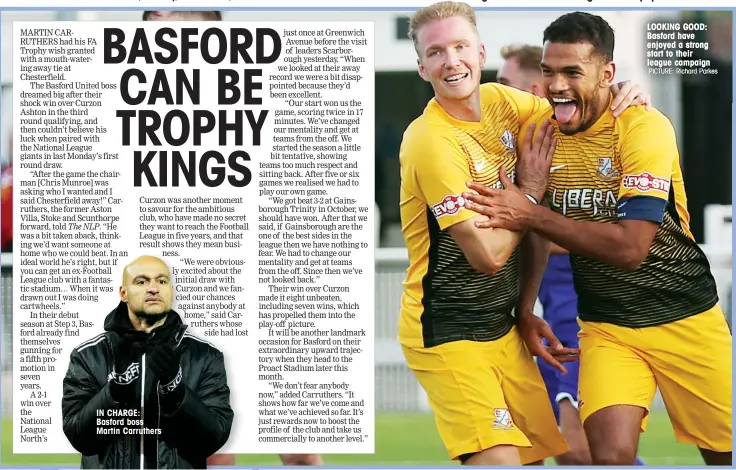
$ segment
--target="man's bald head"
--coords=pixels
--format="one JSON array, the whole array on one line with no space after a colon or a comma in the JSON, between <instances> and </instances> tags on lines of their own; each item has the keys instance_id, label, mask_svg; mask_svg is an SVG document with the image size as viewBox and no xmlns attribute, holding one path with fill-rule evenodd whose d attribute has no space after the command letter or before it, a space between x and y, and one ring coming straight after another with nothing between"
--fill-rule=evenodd
<instances>
[{"instance_id":1,"label":"man's bald head","mask_svg":"<svg viewBox=\"0 0 736 470\"><path fill-rule=\"evenodd\" d=\"M145 11L142 17L143 21L222 21L222 13L219 11L183 11L178 10L174 11Z\"/></svg>"},{"instance_id":2,"label":"man's bald head","mask_svg":"<svg viewBox=\"0 0 736 470\"><path fill-rule=\"evenodd\" d=\"M173 288L171 282L169 269L165 262L155 256L141 256L126 266L123 271L122 284L120 288L120 296L122 301L128 304L129 313L137 317L161 315L166 313L170 310L173 299Z\"/></svg>"},{"instance_id":3,"label":"man's bald head","mask_svg":"<svg viewBox=\"0 0 736 470\"><path fill-rule=\"evenodd\" d=\"M156 257L148 255L144 255L137 258L124 267L123 274L122 284L125 285L130 281L132 277L135 277L135 273L141 269L157 267L169 277L169 269L165 262Z\"/></svg>"}]
</instances>

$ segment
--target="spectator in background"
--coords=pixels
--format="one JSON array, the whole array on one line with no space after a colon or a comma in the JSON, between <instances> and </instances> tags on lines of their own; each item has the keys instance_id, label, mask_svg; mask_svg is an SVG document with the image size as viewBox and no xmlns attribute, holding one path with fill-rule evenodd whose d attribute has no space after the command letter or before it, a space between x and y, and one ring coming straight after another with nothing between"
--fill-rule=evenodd
<instances>
[{"instance_id":1,"label":"spectator in background","mask_svg":"<svg viewBox=\"0 0 736 470\"><path fill-rule=\"evenodd\" d=\"M142 16L143 21L222 21L222 13L219 11L145 11ZM279 456L283 464L287 466L320 466L324 464L320 455L314 454L280 454ZM235 454L217 454L209 457L207 460L207 465L230 466L236 466Z\"/></svg>"},{"instance_id":2,"label":"spectator in background","mask_svg":"<svg viewBox=\"0 0 736 470\"><path fill-rule=\"evenodd\" d=\"M580 328L577 322L578 315L577 306L578 301L573 282L573 273L568 251L551 243L551 253L539 291L539 299L543 308L543 317L564 347L579 349L578 333ZM544 361L536 361L544 380L554 412L561 430L570 448L568 452L555 457L557 464L563 466L592 464L589 446L578 411L577 391L580 363L575 361L567 364L568 374L563 374ZM541 46L523 45L509 45L501 49L501 55L504 60L497 74L497 79L500 83L532 93L544 99L545 95L540 66L542 55ZM644 465L643 461L637 457L636 465Z\"/></svg>"},{"instance_id":3,"label":"spectator in background","mask_svg":"<svg viewBox=\"0 0 736 470\"><path fill-rule=\"evenodd\" d=\"M544 89L541 82L541 74L540 65L542 50L541 46L525 45L507 45L502 48L500 53L504 61L498 71L497 76L497 81L502 84L526 91L544 99Z\"/></svg>"}]
</instances>

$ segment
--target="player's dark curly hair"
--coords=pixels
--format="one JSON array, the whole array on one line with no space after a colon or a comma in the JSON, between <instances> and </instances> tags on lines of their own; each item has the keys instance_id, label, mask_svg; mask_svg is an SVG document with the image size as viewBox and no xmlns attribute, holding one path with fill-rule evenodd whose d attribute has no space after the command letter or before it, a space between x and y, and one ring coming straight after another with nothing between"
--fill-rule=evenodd
<instances>
[{"instance_id":1,"label":"player's dark curly hair","mask_svg":"<svg viewBox=\"0 0 736 470\"><path fill-rule=\"evenodd\" d=\"M545 29L543 35L543 42L549 41L555 43L573 44L586 42L591 44L597 54L601 56L607 61L613 61L615 37L614 29L601 17L584 12L574 12L560 16Z\"/></svg>"}]
</instances>

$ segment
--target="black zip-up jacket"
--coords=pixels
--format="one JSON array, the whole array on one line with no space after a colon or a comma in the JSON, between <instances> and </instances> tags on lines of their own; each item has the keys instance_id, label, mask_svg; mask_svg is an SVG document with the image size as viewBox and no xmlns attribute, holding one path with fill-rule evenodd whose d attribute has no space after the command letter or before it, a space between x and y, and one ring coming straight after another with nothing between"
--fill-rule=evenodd
<instances>
[{"instance_id":1,"label":"black zip-up jacket","mask_svg":"<svg viewBox=\"0 0 736 470\"><path fill-rule=\"evenodd\" d=\"M173 310L168 313L165 323L151 332L151 341L158 335L166 335L181 354L182 381L186 387L184 398L175 410L162 409L158 383L147 368L145 353L139 358L141 377L136 392L136 402L140 409L141 395L145 396L142 417L146 428L162 430L160 434L98 434L97 419L121 419L106 410L120 409L110 395L108 377L114 370L116 351L125 333L134 331L127 312L127 304L122 303L105 318L105 332L81 344L72 351L68 370L63 382L62 412L63 416L63 430L73 447L82 454L81 468L107 468L116 469L151 468L206 469L206 459L220 449L227 441L232 427L233 413L229 403L230 392L227 383L223 354L211 344L188 333L179 315ZM106 415L98 418L98 413ZM132 419L142 419L140 415Z\"/></svg>"}]
</instances>

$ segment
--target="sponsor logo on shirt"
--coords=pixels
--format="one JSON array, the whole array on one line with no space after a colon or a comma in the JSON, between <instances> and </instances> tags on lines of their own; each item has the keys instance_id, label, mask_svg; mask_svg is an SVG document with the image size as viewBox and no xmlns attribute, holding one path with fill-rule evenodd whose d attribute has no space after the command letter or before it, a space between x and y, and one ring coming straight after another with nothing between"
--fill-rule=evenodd
<instances>
[{"instance_id":1,"label":"sponsor logo on shirt","mask_svg":"<svg viewBox=\"0 0 736 470\"><path fill-rule=\"evenodd\" d=\"M550 200L551 207L563 215L580 210L589 213L593 216L610 217L616 217L616 209L617 199L616 195L613 191L588 188L575 188L560 190L554 188L552 192Z\"/></svg>"},{"instance_id":2,"label":"sponsor logo on shirt","mask_svg":"<svg viewBox=\"0 0 736 470\"><path fill-rule=\"evenodd\" d=\"M464 207L465 199L461 196L451 195L447 195L439 202L431 207L431 209L436 218L448 215L453 215L459 212Z\"/></svg>"},{"instance_id":3,"label":"sponsor logo on shirt","mask_svg":"<svg viewBox=\"0 0 736 470\"><path fill-rule=\"evenodd\" d=\"M635 189L641 192L658 191L666 194L669 193L670 185L670 180L654 176L647 172L636 175L625 175L623 178L623 188Z\"/></svg>"}]
</instances>

